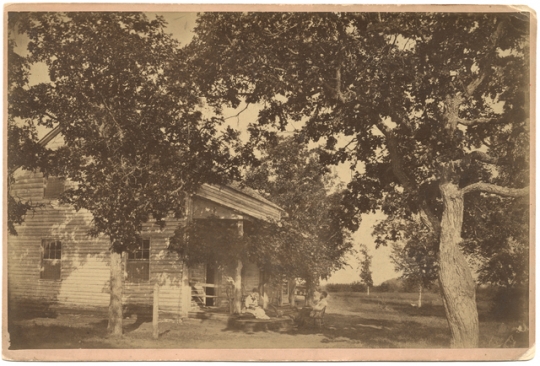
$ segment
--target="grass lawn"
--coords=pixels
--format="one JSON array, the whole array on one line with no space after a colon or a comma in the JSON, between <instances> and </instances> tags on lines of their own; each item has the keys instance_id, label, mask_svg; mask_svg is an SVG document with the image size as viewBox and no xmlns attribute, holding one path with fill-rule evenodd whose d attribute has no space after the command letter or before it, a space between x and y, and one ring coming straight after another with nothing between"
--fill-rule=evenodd
<instances>
[{"instance_id":1,"label":"grass lawn","mask_svg":"<svg viewBox=\"0 0 540 366\"><path fill-rule=\"evenodd\" d=\"M11 345L10 349L108 348L244 348L448 348L450 343L450 334L440 297L430 293L425 294L423 308L412 307L417 295L412 293L373 293L369 296L362 293L330 293L324 328L293 329L284 332L262 331L251 333L229 327L226 320L211 320L186 319L180 323L164 321L160 323L160 336L158 340L152 340L152 319L133 316L124 320L124 336L120 338L106 338L107 321L105 317L86 315L59 315L54 318L30 317L12 320L9 328ZM488 316L489 304L488 300L478 300L480 320L480 347L495 348L502 344L515 324L495 320ZM526 347L528 339L516 339L514 346Z\"/></svg>"}]
</instances>

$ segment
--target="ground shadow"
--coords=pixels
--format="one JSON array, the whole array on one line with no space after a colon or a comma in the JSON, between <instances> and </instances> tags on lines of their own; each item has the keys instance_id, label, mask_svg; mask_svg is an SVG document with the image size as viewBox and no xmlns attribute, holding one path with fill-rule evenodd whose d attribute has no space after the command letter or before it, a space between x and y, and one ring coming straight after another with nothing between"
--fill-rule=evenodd
<instances>
[{"instance_id":1,"label":"ground shadow","mask_svg":"<svg viewBox=\"0 0 540 366\"><path fill-rule=\"evenodd\" d=\"M146 314L136 314L131 316L136 318L135 322L131 323L128 323L128 324L124 326L124 332L126 333L130 333L138 329L141 325L145 323L152 322L152 317Z\"/></svg>"},{"instance_id":2,"label":"ground shadow","mask_svg":"<svg viewBox=\"0 0 540 366\"><path fill-rule=\"evenodd\" d=\"M325 318L325 325L319 329L315 326L307 329L302 328L292 331L291 334L306 334L306 332L315 332L324 336L322 342L328 343L352 341L359 344L359 346L373 348L400 348L409 346L416 347L427 346L431 348L446 347L450 344L450 336L448 331L438 326L430 326L413 321L386 320L367 318L360 316L356 316L336 314L328 314Z\"/></svg>"},{"instance_id":3,"label":"ground shadow","mask_svg":"<svg viewBox=\"0 0 540 366\"><path fill-rule=\"evenodd\" d=\"M152 322L152 306L130 305L129 306L125 306L123 311L124 317L124 332L128 333L132 332L136 330L143 324L148 322ZM135 319L135 321L132 320Z\"/></svg>"},{"instance_id":4,"label":"ground shadow","mask_svg":"<svg viewBox=\"0 0 540 366\"><path fill-rule=\"evenodd\" d=\"M107 337L107 327L108 321L106 319L95 322L92 322L83 327L79 327L62 325L48 325L36 324L31 327L13 324L10 333L10 350L33 349L56 349L60 343L63 348L76 348L90 336L105 338ZM87 342L84 348L99 348L104 346L96 343L95 347L89 347Z\"/></svg>"},{"instance_id":5,"label":"ground shadow","mask_svg":"<svg viewBox=\"0 0 540 366\"><path fill-rule=\"evenodd\" d=\"M431 348L439 348L448 347L450 343L450 335L447 329L443 329L439 326L430 326L412 321L404 321L373 319L355 315L327 314L324 320L324 325L320 327L310 324L304 326L276 327L272 328L263 323L257 323L252 327L240 327L231 320L222 331L243 333L247 334L266 331L273 331L295 336L317 334L323 336L321 343L330 343L349 342L356 343L359 347L378 348L402 348L409 344L419 346L424 345Z\"/></svg>"},{"instance_id":6,"label":"ground shadow","mask_svg":"<svg viewBox=\"0 0 540 366\"><path fill-rule=\"evenodd\" d=\"M410 304L398 303L392 303L388 306L404 315L411 316L433 317L440 318L446 318L444 307L443 305L429 305L427 304L421 307L411 306Z\"/></svg>"}]
</instances>

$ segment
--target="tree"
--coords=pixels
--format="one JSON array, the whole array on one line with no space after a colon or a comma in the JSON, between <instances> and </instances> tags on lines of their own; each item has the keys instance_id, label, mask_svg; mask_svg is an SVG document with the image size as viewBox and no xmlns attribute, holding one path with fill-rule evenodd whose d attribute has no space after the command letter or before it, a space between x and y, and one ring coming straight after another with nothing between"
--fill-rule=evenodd
<instances>
[{"instance_id":1,"label":"tree","mask_svg":"<svg viewBox=\"0 0 540 366\"><path fill-rule=\"evenodd\" d=\"M529 171L529 13L515 13L208 13L201 16L192 46L198 54L193 60L201 88L211 104L237 106L240 102L259 103L263 106L251 131L254 138L285 127L292 121L303 124L298 134L307 141L322 141L326 148L320 159L326 164L350 163L355 175L348 187L350 207L360 213L381 209L391 216L399 201L405 217L420 215L423 224L438 239L439 275L446 314L450 327L453 347L477 347L479 332L474 280L461 248L464 207L475 194L486 200L499 195L503 201L519 196L528 197Z\"/></svg>"},{"instance_id":2,"label":"tree","mask_svg":"<svg viewBox=\"0 0 540 366\"><path fill-rule=\"evenodd\" d=\"M478 204L465 206L463 238L462 246L477 269L479 283L487 284L496 289L496 295L493 299L492 313L496 316L507 318L504 320L515 319L528 324L529 306L529 229L528 225L529 211L522 199L502 200L498 197L492 197L488 201L477 195L470 198ZM497 208L489 211L489 207Z\"/></svg>"},{"instance_id":3,"label":"tree","mask_svg":"<svg viewBox=\"0 0 540 366\"><path fill-rule=\"evenodd\" d=\"M373 256L369 255L366 245L361 245L360 252L361 256L360 261L360 276L361 280L365 285L367 289L367 293L369 296L370 289L373 285L371 266Z\"/></svg>"},{"instance_id":4,"label":"tree","mask_svg":"<svg viewBox=\"0 0 540 366\"><path fill-rule=\"evenodd\" d=\"M186 192L193 192L204 182L221 183L235 175L238 163L231 155L236 134L229 129L219 134L216 127L223 121L217 118L205 119L198 110L199 100L184 63L185 55L176 42L164 32L164 20L158 17L152 21L140 13L30 13L20 19L19 30L29 37L27 62L32 63L41 62L47 65L50 82L27 87L18 99L26 126L38 125L61 129L65 144L50 156L48 173L64 177L76 184L64 192L61 201L93 213L91 235L104 235L110 239L110 280L109 333L122 335L122 305L123 279L121 259L124 252L131 251L137 247L143 225L151 220L163 226L167 218L183 216Z\"/></svg>"},{"instance_id":5,"label":"tree","mask_svg":"<svg viewBox=\"0 0 540 366\"><path fill-rule=\"evenodd\" d=\"M326 278L345 265L343 256L353 248L349 232L357 230L358 223L343 214L343 193L340 187L335 187L335 178L326 167L319 162L317 150L310 150L302 143L291 137L285 138L281 137L264 145L261 150L262 154L260 165L248 169L245 180L246 186L256 189L282 208L287 214L280 223L281 227L279 231L283 237L275 237L273 233L268 233L275 238L260 238L259 242L271 242L278 238L275 247L255 252L258 262L266 272L285 276L292 281L298 277L306 282L308 294L312 294L320 278Z\"/></svg>"},{"instance_id":6,"label":"tree","mask_svg":"<svg viewBox=\"0 0 540 366\"><path fill-rule=\"evenodd\" d=\"M7 86L8 94L8 117L7 124L8 140L7 173L8 195L8 230L11 235L17 235L16 225L23 223L28 211L34 210L42 206L30 201L24 201L12 194L11 187L15 180L14 175L19 168L30 170L40 168L45 170L47 160L46 156L48 152L45 147L41 146L38 142L36 126L32 123L22 124L19 117L24 115L24 107L19 103L23 94L28 86L29 64L25 57L21 56L15 52L16 43L13 36L17 31L17 16L9 12L8 25L8 82Z\"/></svg>"},{"instance_id":7,"label":"tree","mask_svg":"<svg viewBox=\"0 0 540 366\"><path fill-rule=\"evenodd\" d=\"M395 218L388 218L376 225L374 232L377 238L376 245L391 243L391 247L392 253L390 258L395 267L395 271L401 273L401 277L404 281L407 287L414 287L418 289L419 295L417 304L418 308L422 306L422 293L424 289L429 289L437 278L438 272L438 268L436 239L422 224L419 220L401 220Z\"/></svg>"}]
</instances>

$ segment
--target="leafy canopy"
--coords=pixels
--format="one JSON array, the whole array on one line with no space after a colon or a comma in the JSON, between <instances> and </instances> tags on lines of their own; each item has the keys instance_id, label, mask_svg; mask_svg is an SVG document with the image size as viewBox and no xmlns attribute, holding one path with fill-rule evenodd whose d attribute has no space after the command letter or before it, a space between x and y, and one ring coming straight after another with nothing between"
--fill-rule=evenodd
<instances>
[{"instance_id":1,"label":"leafy canopy","mask_svg":"<svg viewBox=\"0 0 540 366\"><path fill-rule=\"evenodd\" d=\"M242 101L262 104L262 109L250 130L253 139L271 135L294 121L303 126L298 133L300 140L321 142L324 147L319 153L322 164L348 163L355 172L347 191L348 214L369 212L380 209L391 218L408 220L419 214L423 225L438 236L444 206L439 191L440 183L451 182L466 194L466 207L477 204L474 194L482 201L493 195L513 196L525 194L529 179L529 17L526 13L208 13L200 17L192 48L197 51L193 60L202 90L217 109L223 104L234 107ZM507 205L517 199L505 196L502 200ZM477 240L478 245L489 245L487 241Z\"/></svg>"},{"instance_id":2,"label":"leafy canopy","mask_svg":"<svg viewBox=\"0 0 540 366\"><path fill-rule=\"evenodd\" d=\"M182 215L184 204L184 192L193 192L203 182L222 183L237 175L238 162L234 159L236 134L229 129L217 131L222 119L204 117L200 111L196 88L185 63L186 55L175 40L164 32L164 18L149 19L142 13L31 13L20 19L19 29L29 37L28 62L46 63L50 82L27 87L20 101L26 123L60 128L65 142L51 157L51 173L71 180L74 184L63 196L63 202L72 204L77 209L88 209L93 215L93 234L104 234L110 237L115 252L125 250L135 243L143 224L152 218L162 225L168 214Z\"/></svg>"}]
</instances>

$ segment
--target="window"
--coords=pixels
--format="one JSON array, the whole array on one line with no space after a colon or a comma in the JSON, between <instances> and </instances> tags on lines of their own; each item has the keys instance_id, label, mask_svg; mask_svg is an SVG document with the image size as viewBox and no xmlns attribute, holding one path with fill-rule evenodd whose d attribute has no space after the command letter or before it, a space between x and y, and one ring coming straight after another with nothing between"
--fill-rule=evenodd
<instances>
[{"instance_id":1,"label":"window","mask_svg":"<svg viewBox=\"0 0 540 366\"><path fill-rule=\"evenodd\" d=\"M48 199L50 200L59 198L60 194L64 192L65 184L65 180L61 178L55 177L50 177L46 179L45 180L44 199Z\"/></svg>"},{"instance_id":2,"label":"window","mask_svg":"<svg viewBox=\"0 0 540 366\"><path fill-rule=\"evenodd\" d=\"M59 280L61 277L61 253L62 249L61 242L57 240L43 239L42 242L42 262L40 276L41 279L50 280Z\"/></svg>"},{"instance_id":3,"label":"window","mask_svg":"<svg viewBox=\"0 0 540 366\"><path fill-rule=\"evenodd\" d=\"M127 278L127 282L140 282L149 280L150 249L150 240L141 240L138 244L137 248L133 251L128 253L128 257L126 266Z\"/></svg>"}]
</instances>

